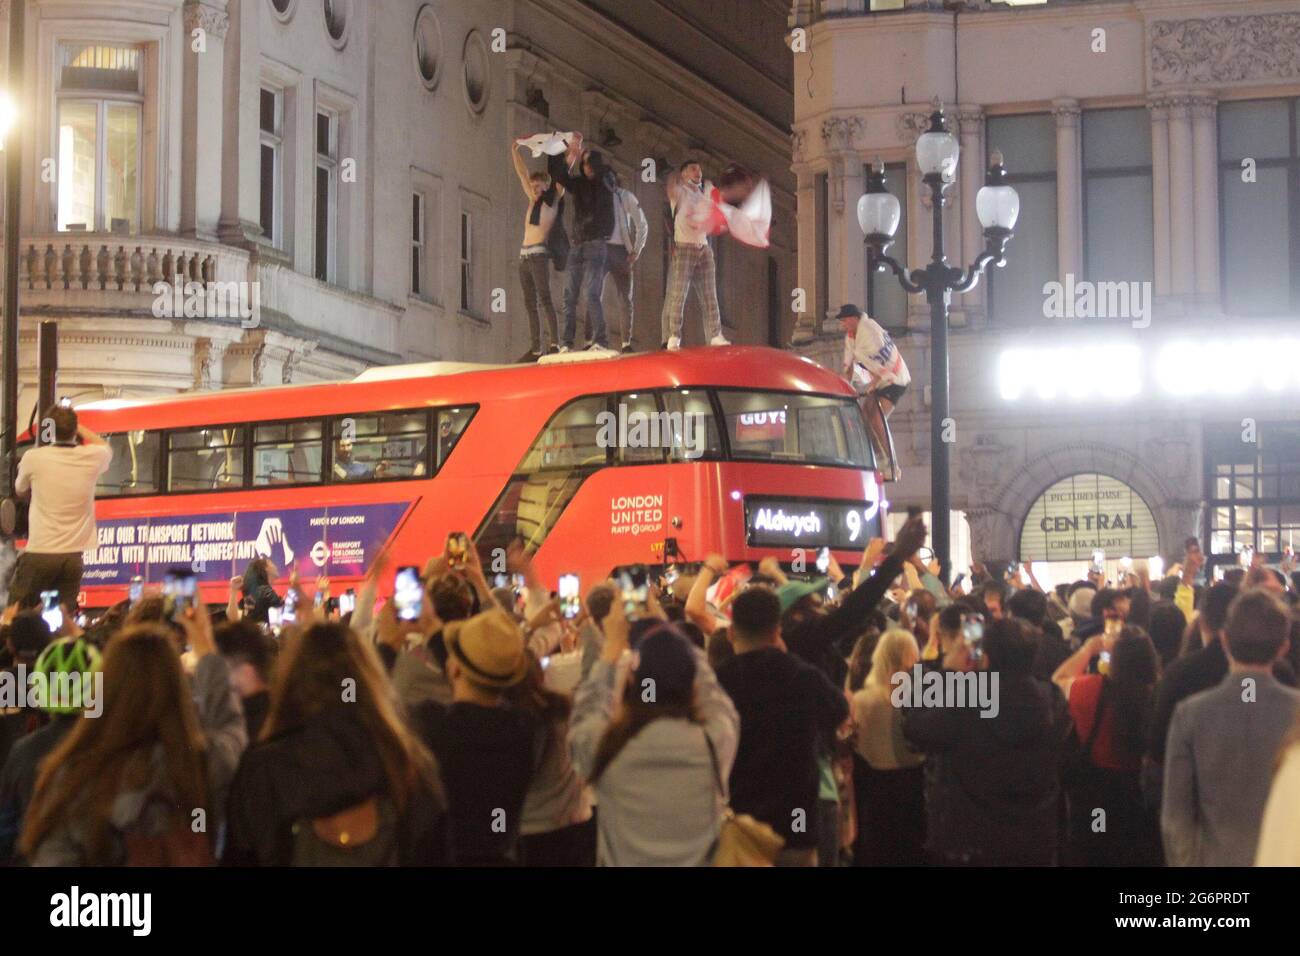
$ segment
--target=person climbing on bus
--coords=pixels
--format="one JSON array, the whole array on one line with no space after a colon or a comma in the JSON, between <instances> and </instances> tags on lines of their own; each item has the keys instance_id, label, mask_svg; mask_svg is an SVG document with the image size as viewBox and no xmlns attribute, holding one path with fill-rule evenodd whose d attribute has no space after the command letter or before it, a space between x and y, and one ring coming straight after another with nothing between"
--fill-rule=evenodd
<instances>
[{"instance_id":1,"label":"person climbing on bus","mask_svg":"<svg viewBox=\"0 0 1300 956\"><path fill-rule=\"evenodd\" d=\"M844 364L842 373L858 394L863 416L880 456L891 460L894 480L901 478L901 471L893 458L887 430L888 418L910 384L910 373L900 351L887 331L855 305L844 304L836 317L842 321L845 334Z\"/></svg>"}]
</instances>

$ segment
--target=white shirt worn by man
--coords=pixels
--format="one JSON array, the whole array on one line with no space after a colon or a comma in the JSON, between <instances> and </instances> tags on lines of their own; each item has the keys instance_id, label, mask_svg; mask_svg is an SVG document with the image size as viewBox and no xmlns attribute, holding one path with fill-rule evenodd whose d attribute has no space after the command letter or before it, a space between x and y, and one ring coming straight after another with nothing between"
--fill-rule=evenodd
<instances>
[{"instance_id":1,"label":"white shirt worn by man","mask_svg":"<svg viewBox=\"0 0 1300 956\"><path fill-rule=\"evenodd\" d=\"M674 241L679 244L701 247L707 244L709 234L708 230L712 209L709 198L714 188L712 182L706 180L699 187L684 180L679 180L669 190L669 198L674 218Z\"/></svg>"},{"instance_id":2,"label":"white shirt worn by man","mask_svg":"<svg viewBox=\"0 0 1300 956\"><path fill-rule=\"evenodd\" d=\"M906 386L910 384L910 372L890 334L870 317L863 315L859 321L855 336L851 338L846 335L845 350L845 377L853 381L856 376L859 392L874 391L893 385ZM875 385L871 384L870 380L863 381L861 368L875 375Z\"/></svg>"},{"instance_id":3,"label":"white shirt worn by man","mask_svg":"<svg viewBox=\"0 0 1300 956\"><path fill-rule=\"evenodd\" d=\"M21 459L15 484L16 493L24 494L31 490L27 552L35 554L65 554L84 551L96 546L97 536L94 509L94 495L98 479L108 468L112 458L111 448L105 444L82 444L77 446L49 445L32 448Z\"/></svg>"}]
</instances>

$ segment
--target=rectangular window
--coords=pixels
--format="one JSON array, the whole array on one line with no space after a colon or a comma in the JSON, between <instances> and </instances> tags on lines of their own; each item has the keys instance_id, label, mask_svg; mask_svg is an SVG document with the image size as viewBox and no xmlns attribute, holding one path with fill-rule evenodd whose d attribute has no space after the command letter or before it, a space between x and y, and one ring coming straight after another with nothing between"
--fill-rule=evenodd
<instances>
[{"instance_id":1,"label":"rectangular window","mask_svg":"<svg viewBox=\"0 0 1300 956\"><path fill-rule=\"evenodd\" d=\"M244 482L244 428L239 426L218 426L214 427L174 432L168 436L168 491L215 491L242 487Z\"/></svg>"},{"instance_id":2,"label":"rectangular window","mask_svg":"<svg viewBox=\"0 0 1300 956\"><path fill-rule=\"evenodd\" d=\"M159 460L160 437L157 432L136 431L104 436L114 454L109 467L97 482L96 493L97 497L144 495L157 493L157 468Z\"/></svg>"},{"instance_id":3,"label":"rectangular window","mask_svg":"<svg viewBox=\"0 0 1300 956\"><path fill-rule=\"evenodd\" d=\"M1204 436L1205 478L1211 565L1235 564L1242 548L1252 548L1265 555L1271 565L1282 561L1284 549L1300 547L1300 426L1292 422L1260 422L1255 443L1242 443L1239 423L1207 424Z\"/></svg>"},{"instance_id":4,"label":"rectangular window","mask_svg":"<svg viewBox=\"0 0 1300 956\"><path fill-rule=\"evenodd\" d=\"M716 417L707 392L703 389L681 389L665 392L661 395L665 411L671 416L681 416L684 430L686 417L692 417L695 421L689 432L684 432L683 436L687 441L674 443L670 456L673 461L721 457L722 447ZM702 448L700 443L699 430L701 422L704 427ZM693 457L688 459L688 450Z\"/></svg>"},{"instance_id":5,"label":"rectangular window","mask_svg":"<svg viewBox=\"0 0 1300 956\"><path fill-rule=\"evenodd\" d=\"M867 269L868 247L863 243L865 286L863 297L864 306L875 320L889 330L906 329L909 296L890 271L877 272L873 276ZM901 210L900 222L892 244L885 253L906 265L908 250L908 206L907 192L908 176L906 163L893 163L885 165L886 185L889 192L898 199ZM870 177L870 166L864 168L864 176Z\"/></svg>"},{"instance_id":6,"label":"rectangular window","mask_svg":"<svg viewBox=\"0 0 1300 956\"><path fill-rule=\"evenodd\" d=\"M868 454L861 419L854 402L830 397L801 394L719 390L718 394L726 423L733 458L758 458L786 463L821 463L870 469L873 465Z\"/></svg>"},{"instance_id":7,"label":"rectangular window","mask_svg":"<svg viewBox=\"0 0 1300 956\"><path fill-rule=\"evenodd\" d=\"M263 88L260 92L260 192L259 219L264 239L275 246L280 246L282 239L279 224L281 218L283 134L282 122L283 96L280 92Z\"/></svg>"},{"instance_id":8,"label":"rectangular window","mask_svg":"<svg viewBox=\"0 0 1300 956\"><path fill-rule=\"evenodd\" d=\"M140 47L64 42L58 47L56 224L59 231L107 231L115 233L134 233L139 226L142 86L142 57Z\"/></svg>"},{"instance_id":9,"label":"rectangular window","mask_svg":"<svg viewBox=\"0 0 1300 956\"><path fill-rule=\"evenodd\" d=\"M318 420L256 426L254 431L253 464L253 482L254 486L318 483L322 480L322 425Z\"/></svg>"},{"instance_id":10,"label":"rectangular window","mask_svg":"<svg viewBox=\"0 0 1300 956\"><path fill-rule=\"evenodd\" d=\"M1224 307L1231 313L1245 315L1295 314L1300 304L1300 98L1222 103L1219 107L1221 269ZM1253 176L1246 177L1245 160L1252 160Z\"/></svg>"},{"instance_id":11,"label":"rectangular window","mask_svg":"<svg viewBox=\"0 0 1300 956\"><path fill-rule=\"evenodd\" d=\"M410 276L411 294L418 297L425 296L424 279L425 231L424 196L417 192L412 194L411 227L411 272Z\"/></svg>"},{"instance_id":12,"label":"rectangular window","mask_svg":"<svg viewBox=\"0 0 1300 956\"><path fill-rule=\"evenodd\" d=\"M317 111L315 137L316 158L315 167L315 224L314 247L314 275L319 281L335 282L335 257L338 160L338 116L328 111Z\"/></svg>"},{"instance_id":13,"label":"rectangular window","mask_svg":"<svg viewBox=\"0 0 1300 956\"><path fill-rule=\"evenodd\" d=\"M1084 111L1082 123L1084 192L1085 271L1086 278L1094 282L1152 282L1154 277L1154 225L1150 119L1147 109L1139 108Z\"/></svg>"},{"instance_id":14,"label":"rectangular window","mask_svg":"<svg viewBox=\"0 0 1300 956\"><path fill-rule=\"evenodd\" d=\"M986 125L986 142L989 154L998 148L1008 157L1009 181L1020 194L1021 209L1005 268L989 270L989 314L999 324L1025 324L1042 322L1044 318L1044 286L1058 278L1056 123L1051 113L988 118Z\"/></svg>"},{"instance_id":15,"label":"rectangular window","mask_svg":"<svg viewBox=\"0 0 1300 956\"><path fill-rule=\"evenodd\" d=\"M473 314L473 289L472 284L473 274L472 239L473 222L471 213L467 211L462 211L460 219L460 232L459 236L460 252L460 310L468 314Z\"/></svg>"},{"instance_id":16,"label":"rectangular window","mask_svg":"<svg viewBox=\"0 0 1300 956\"><path fill-rule=\"evenodd\" d=\"M428 475L428 415L424 412L400 412L393 413L347 416L333 420L334 442L330 480L337 482L348 482L403 479Z\"/></svg>"}]
</instances>

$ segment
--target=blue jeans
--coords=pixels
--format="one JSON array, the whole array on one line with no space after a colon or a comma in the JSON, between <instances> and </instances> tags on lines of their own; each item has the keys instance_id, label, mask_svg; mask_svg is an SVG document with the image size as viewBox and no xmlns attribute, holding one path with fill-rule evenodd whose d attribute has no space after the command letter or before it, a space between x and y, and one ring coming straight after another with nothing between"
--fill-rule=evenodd
<instances>
[{"instance_id":1,"label":"blue jeans","mask_svg":"<svg viewBox=\"0 0 1300 956\"><path fill-rule=\"evenodd\" d=\"M607 244L603 238L578 244L571 247L567 263L567 277L563 305L564 319L561 340L565 346L572 348L574 344L578 300L580 295L586 304L587 316L592 326L594 343L607 348L607 334L601 301L601 294L607 270Z\"/></svg>"}]
</instances>

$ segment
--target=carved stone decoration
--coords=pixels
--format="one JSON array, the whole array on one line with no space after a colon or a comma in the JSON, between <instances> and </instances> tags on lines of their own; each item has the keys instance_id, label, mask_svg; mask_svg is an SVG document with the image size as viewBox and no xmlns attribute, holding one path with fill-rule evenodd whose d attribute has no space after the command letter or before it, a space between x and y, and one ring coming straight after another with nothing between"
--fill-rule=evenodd
<instances>
[{"instance_id":1,"label":"carved stone decoration","mask_svg":"<svg viewBox=\"0 0 1300 956\"><path fill-rule=\"evenodd\" d=\"M920 112L908 112L900 114L896 121L896 127L899 139L911 143L929 128L930 111L922 111Z\"/></svg>"},{"instance_id":2,"label":"carved stone decoration","mask_svg":"<svg viewBox=\"0 0 1300 956\"><path fill-rule=\"evenodd\" d=\"M207 390L213 387L212 377L213 357L213 344L210 338L203 337L195 339L194 348L195 365L194 386L195 390Z\"/></svg>"},{"instance_id":3,"label":"carved stone decoration","mask_svg":"<svg viewBox=\"0 0 1300 956\"><path fill-rule=\"evenodd\" d=\"M1277 83L1300 78L1300 13L1287 12L1157 21L1149 28L1149 61L1153 87L1197 83L1215 84L1263 81Z\"/></svg>"},{"instance_id":4,"label":"carved stone decoration","mask_svg":"<svg viewBox=\"0 0 1300 956\"><path fill-rule=\"evenodd\" d=\"M264 340L258 343L252 353L251 358L251 385L260 385L264 384L264 375L266 359L266 353L267 347Z\"/></svg>"},{"instance_id":5,"label":"carved stone decoration","mask_svg":"<svg viewBox=\"0 0 1300 956\"><path fill-rule=\"evenodd\" d=\"M211 37L222 39L227 35L229 27L229 18L226 13L197 0L186 0L183 9L183 21L186 34L191 34L196 29L201 29Z\"/></svg>"},{"instance_id":6,"label":"carved stone decoration","mask_svg":"<svg viewBox=\"0 0 1300 956\"><path fill-rule=\"evenodd\" d=\"M822 137L828 151L847 152L854 150L854 140L864 132L865 122L863 118L859 116L850 117L833 117L824 121L822 127Z\"/></svg>"},{"instance_id":7,"label":"carved stone decoration","mask_svg":"<svg viewBox=\"0 0 1300 956\"><path fill-rule=\"evenodd\" d=\"M804 161L807 135L805 129L794 129L791 135L792 151L792 158L795 163Z\"/></svg>"}]
</instances>

